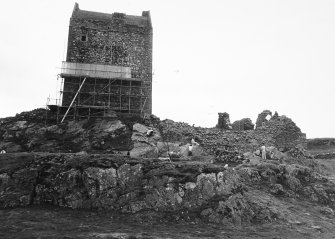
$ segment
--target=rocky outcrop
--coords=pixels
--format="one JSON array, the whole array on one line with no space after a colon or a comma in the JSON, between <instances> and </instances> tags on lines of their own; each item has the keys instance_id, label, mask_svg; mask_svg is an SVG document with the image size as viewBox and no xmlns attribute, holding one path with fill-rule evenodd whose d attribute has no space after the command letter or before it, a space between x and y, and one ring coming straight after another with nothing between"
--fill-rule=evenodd
<instances>
[{"instance_id":1,"label":"rocky outcrop","mask_svg":"<svg viewBox=\"0 0 335 239\"><path fill-rule=\"evenodd\" d=\"M158 157L159 153L158 147L157 146L157 142L159 142L162 140L159 131L154 128L150 127L137 123L133 125L133 129L132 131L133 133L131 138L133 143L133 148L130 152L130 156L135 157ZM147 133L151 130L150 134Z\"/></svg>"},{"instance_id":2,"label":"rocky outcrop","mask_svg":"<svg viewBox=\"0 0 335 239\"><path fill-rule=\"evenodd\" d=\"M140 213L150 211L157 213L172 212L177 218L192 214L197 218L205 221L224 224L231 223L239 225L254 222L265 222L272 221L278 218L285 218L280 197L303 198L315 203L335 209L335 185L315 170L312 159L304 159L301 164L289 157L285 158L281 163L275 160L260 161L256 164L245 162L234 168L230 167L226 168L220 162L216 164L192 161L176 162L172 163L155 159L135 159L128 157L113 155L96 155L66 154L22 153L20 154L6 154L0 155L0 206L4 208L37 204L48 204L71 208L101 209L127 213Z\"/></svg>"},{"instance_id":3,"label":"rocky outcrop","mask_svg":"<svg viewBox=\"0 0 335 239\"><path fill-rule=\"evenodd\" d=\"M62 124L56 124L52 118L46 118L46 113L51 114L44 109L29 112L25 112L13 117L1 119L0 130L0 149L4 149L8 152L81 152L79 151L108 153L131 150L132 144L131 137L132 133L131 128L119 119L105 119L73 121L68 121Z\"/></svg>"}]
</instances>

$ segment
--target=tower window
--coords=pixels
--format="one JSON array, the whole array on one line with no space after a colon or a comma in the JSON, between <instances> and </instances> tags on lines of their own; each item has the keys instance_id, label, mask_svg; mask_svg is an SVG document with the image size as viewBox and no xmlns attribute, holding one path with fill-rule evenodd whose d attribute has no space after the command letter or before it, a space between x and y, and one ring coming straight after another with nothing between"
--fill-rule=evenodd
<instances>
[{"instance_id":1,"label":"tower window","mask_svg":"<svg viewBox=\"0 0 335 239\"><path fill-rule=\"evenodd\" d=\"M82 35L81 37L81 41L86 42L87 40L87 35Z\"/></svg>"}]
</instances>

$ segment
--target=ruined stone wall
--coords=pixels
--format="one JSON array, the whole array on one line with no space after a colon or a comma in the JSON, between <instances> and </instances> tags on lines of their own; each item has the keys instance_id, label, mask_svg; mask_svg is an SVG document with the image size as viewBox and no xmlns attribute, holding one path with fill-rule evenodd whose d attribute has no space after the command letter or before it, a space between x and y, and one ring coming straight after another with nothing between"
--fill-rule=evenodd
<instances>
[{"instance_id":1,"label":"ruined stone wall","mask_svg":"<svg viewBox=\"0 0 335 239\"><path fill-rule=\"evenodd\" d=\"M238 120L233 122L232 127L233 130L252 130L254 129L254 125L251 120L250 118L243 118L245 119Z\"/></svg>"},{"instance_id":2,"label":"ruined stone wall","mask_svg":"<svg viewBox=\"0 0 335 239\"><path fill-rule=\"evenodd\" d=\"M222 129L231 129L230 118L228 113L226 112L222 113L218 113L218 121L217 128Z\"/></svg>"},{"instance_id":3,"label":"ruined stone wall","mask_svg":"<svg viewBox=\"0 0 335 239\"><path fill-rule=\"evenodd\" d=\"M267 120L268 116L270 119L272 116L272 112L269 110L265 110L259 114L256 121L256 128L261 127L264 123L268 122L268 118Z\"/></svg>"},{"instance_id":4,"label":"ruined stone wall","mask_svg":"<svg viewBox=\"0 0 335 239\"><path fill-rule=\"evenodd\" d=\"M71 20L69 30L69 41L67 57L67 62L73 62L97 64L105 64L130 67L134 78L148 79L151 78L151 52L149 52L149 47L151 50L152 37L151 29L142 27L137 27L126 25L121 21L117 26L117 17L110 21L100 21L92 19L83 19L73 17ZM82 36L86 36L86 41L82 41ZM119 57L114 58L113 54Z\"/></svg>"},{"instance_id":5,"label":"ruined stone wall","mask_svg":"<svg viewBox=\"0 0 335 239\"><path fill-rule=\"evenodd\" d=\"M240 130L222 130L215 128L208 128L208 129L197 127L192 127L185 123L179 123L168 120L162 121L158 127L161 129L163 136L168 141L179 141L183 143L187 143L194 137L208 153L213 153L217 149L238 150L242 152L254 151L263 145L270 146L274 146L283 151L285 151L298 145L299 144L305 148L307 147L306 135L301 132L300 128L296 126L292 120L284 116L279 116L264 123L262 127L259 127L255 130L242 131Z\"/></svg>"},{"instance_id":6,"label":"ruined stone wall","mask_svg":"<svg viewBox=\"0 0 335 239\"><path fill-rule=\"evenodd\" d=\"M256 133L260 131L265 133L271 135L275 142L274 146L280 149L281 148L284 150L291 148L297 145L300 145L307 149L307 143L306 134L302 133L299 127L297 127L295 123L289 118L285 116L280 116L266 122L262 127L257 128Z\"/></svg>"}]
</instances>

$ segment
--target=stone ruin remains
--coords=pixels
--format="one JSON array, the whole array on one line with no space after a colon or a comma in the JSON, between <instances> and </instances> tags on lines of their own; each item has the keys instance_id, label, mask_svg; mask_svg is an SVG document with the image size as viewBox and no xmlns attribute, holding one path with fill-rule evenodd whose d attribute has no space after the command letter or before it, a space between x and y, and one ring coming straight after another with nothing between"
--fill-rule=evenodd
<instances>
[{"instance_id":1,"label":"stone ruin remains","mask_svg":"<svg viewBox=\"0 0 335 239\"><path fill-rule=\"evenodd\" d=\"M229 115L229 114L225 112L223 113L218 113L218 121L217 128L222 129L231 129L231 125Z\"/></svg>"},{"instance_id":2,"label":"stone ruin remains","mask_svg":"<svg viewBox=\"0 0 335 239\"><path fill-rule=\"evenodd\" d=\"M232 129L235 130L254 130L254 126L255 126L252 122L250 118L242 118L244 119L234 121L232 125Z\"/></svg>"},{"instance_id":3,"label":"stone ruin remains","mask_svg":"<svg viewBox=\"0 0 335 239\"><path fill-rule=\"evenodd\" d=\"M272 112L269 110L265 110L263 111L259 114L257 119L256 122L256 128L261 127L265 124L264 123L269 121L272 117ZM278 113L276 112L277 113L277 117L278 117Z\"/></svg>"},{"instance_id":4,"label":"stone ruin remains","mask_svg":"<svg viewBox=\"0 0 335 239\"><path fill-rule=\"evenodd\" d=\"M256 126L252 123L251 119L247 118L235 121L230 125L229 113L219 113L218 123L216 127L221 130L223 135L216 135L215 140L209 137L207 141L208 145L215 145L215 147L222 147L228 145L232 145L236 148L243 151L248 150L254 150L262 144L269 146L274 146L283 151L285 151L297 145L301 145L305 148L307 147L306 134L302 133L299 127L289 118L285 116L280 116L276 111L273 115L270 110L263 110L258 116L256 122Z\"/></svg>"}]
</instances>

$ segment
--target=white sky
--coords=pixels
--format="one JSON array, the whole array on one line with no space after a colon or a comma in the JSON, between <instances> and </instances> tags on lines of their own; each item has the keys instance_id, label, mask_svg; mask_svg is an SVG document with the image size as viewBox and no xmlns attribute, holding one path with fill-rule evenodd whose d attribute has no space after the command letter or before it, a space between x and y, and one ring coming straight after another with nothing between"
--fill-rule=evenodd
<instances>
[{"instance_id":1,"label":"white sky","mask_svg":"<svg viewBox=\"0 0 335 239\"><path fill-rule=\"evenodd\" d=\"M154 29L153 62L154 75L153 84L153 113L163 119L167 118L206 127L215 126L219 112L229 112L231 122L248 117L255 121L259 112L265 109L290 117L306 133L308 138L321 137L335 137L335 113L334 109L335 95L335 1L315 0L210 0L203 1L187 0L78 0L80 9L107 13L122 12L132 15L141 15L143 10L150 10ZM47 97L56 95L56 76L59 72L61 61L65 59L69 21L75 1L65 0L21 0L11 1L7 0L1 3L0 20L0 65L1 69L0 104L0 117L7 117L23 111L45 106Z\"/></svg>"}]
</instances>

